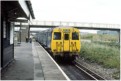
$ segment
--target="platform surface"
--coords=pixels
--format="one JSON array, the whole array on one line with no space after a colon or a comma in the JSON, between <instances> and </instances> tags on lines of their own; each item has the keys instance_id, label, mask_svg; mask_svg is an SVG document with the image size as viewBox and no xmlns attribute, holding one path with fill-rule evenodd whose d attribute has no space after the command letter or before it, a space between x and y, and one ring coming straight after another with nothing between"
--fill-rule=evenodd
<instances>
[{"instance_id":1,"label":"platform surface","mask_svg":"<svg viewBox=\"0 0 121 81\"><path fill-rule=\"evenodd\" d=\"M4 80L33 80L34 78L34 71L33 66L34 68L34 62L32 52L32 44L30 43L26 43L22 42L20 46L15 46L14 49L14 58L15 60L7 67L5 69L2 73L2 77L0 77Z\"/></svg>"},{"instance_id":2,"label":"platform surface","mask_svg":"<svg viewBox=\"0 0 121 81\"><path fill-rule=\"evenodd\" d=\"M36 62L34 63L35 65L35 71L34 73L37 75L36 72L39 72L37 70L41 68L37 68L41 66L42 70L43 71L40 70L40 73L38 74L41 74L41 76L43 76L46 81L47 80L66 80L66 78L65 77L55 64L49 56L45 51L45 49L43 49L42 45L41 47L39 43L35 42L34 42L32 46L33 48L34 54L33 52L34 56L33 54L34 58L35 56L34 61L35 59L36 58L40 58L38 60L36 59L37 60L33 62ZM37 66L36 65L38 65L39 62L40 64L40 66ZM41 73L42 72L44 73L43 74L43 75ZM36 75L35 78L36 79L37 79Z\"/></svg>"},{"instance_id":3,"label":"platform surface","mask_svg":"<svg viewBox=\"0 0 121 81\"><path fill-rule=\"evenodd\" d=\"M47 53L39 43L35 42L30 43L26 43L22 42L20 46L15 46L14 49L14 56L15 60L6 68L4 69L6 70L3 70L1 79L4 80L66 80L65 76L64 76L60 70L52 60Z\"/></svg>"}]
</instances>

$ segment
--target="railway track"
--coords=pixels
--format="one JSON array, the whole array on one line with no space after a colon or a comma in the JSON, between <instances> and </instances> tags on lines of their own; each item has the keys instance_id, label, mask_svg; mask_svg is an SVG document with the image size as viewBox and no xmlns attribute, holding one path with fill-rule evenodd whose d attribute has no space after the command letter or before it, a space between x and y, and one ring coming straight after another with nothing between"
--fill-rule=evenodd
<instances>
[{"instance_id":1,"label":"railway track","mask_svg":"<svg viewBox=\"0 0 121 81\"><path fill-rule=\"evenodd\" d=\"M93 79L88 76L82 71L76 67L75 66L73 63L68 63L60 64L59 62L59 65L66 74L71 80L91 80Z\"/></svg>"},{"instance_id":2,"label":"railway track","mask_svg":"<svg viewBox=\"0 0 121 81\"><path fill-rule=\"evenodd\" d=\"M78 61L68 62L63 62L65 61L59 62L61 61L58 62L56 61L62 69L71 80L106 80L104 78L97 74L88 69L84 66L79 63ZM52 56L52 55L46 48L45 50Z\"/></svg>"},{"instance_id":3,"label":"railway track","mask_svg":"<svg viewBox=\"0 0 121 81\"><path fill-rule=\"evenodd\" d=\"M91 76L89 77L93 79L91 80L106 80L104 78L97 74L93 72L89 69L82 65L77 61L74 61L74 65L79 69L89 76Z\"/></svg>"},{"instance_id":4,"label":"railway track","mask_svg":"<svg viewBox=\"0 0 121 81\"><path fill-rule=\"evenodd\" d=\"M58 63L59 65L71 80L106 80L104 78L99 75L95 73L83 66L78 62L76 61L72 62L62 63Z\"/></svg>"}]
</instances>

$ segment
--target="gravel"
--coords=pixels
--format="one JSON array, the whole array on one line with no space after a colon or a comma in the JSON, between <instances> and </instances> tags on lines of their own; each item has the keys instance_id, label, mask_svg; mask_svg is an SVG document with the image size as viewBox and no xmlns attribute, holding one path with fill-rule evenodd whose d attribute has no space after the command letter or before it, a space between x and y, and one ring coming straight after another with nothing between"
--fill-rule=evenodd
<instances>
[{"instance_id":1,"label":"gravel","mask_svg":"<svg viewBox=\"0 0 121 81\"><path fill-rule=\"evenodd\" d=\"M85 58L77 58L77 62L78 61L83 65L95 73L103 77L108 80L117 80L112 76L120 70L114 69L110 69L104 68L100 65L99 65L96 63L92 63L86 60L83 59ZM116 75L116 77L119 77L121 75Z\"/></svg>"}]
</instances>

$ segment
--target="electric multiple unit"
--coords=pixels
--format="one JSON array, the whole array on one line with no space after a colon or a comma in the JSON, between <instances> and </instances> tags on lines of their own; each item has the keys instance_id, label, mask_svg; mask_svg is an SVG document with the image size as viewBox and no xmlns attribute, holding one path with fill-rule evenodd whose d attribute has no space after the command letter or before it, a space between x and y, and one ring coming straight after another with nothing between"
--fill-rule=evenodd
<instances>
[{"instance_id":1,"label":"electric multiple unit","mask_svg":"<svg viewBox=\"0 0 121 81\"><path fill-rule=\"evenodd\" d=\"M36 40L42 44L45 48L50 49L50 50L55 58L58 57L60 57L73 60L75 59L75 57L79 55L81 47L80 37L80 33L78 29L77 28L69 27L57 27L55 28L46 30L38 33L36 37Z\"/></svg>"}]
</instances>

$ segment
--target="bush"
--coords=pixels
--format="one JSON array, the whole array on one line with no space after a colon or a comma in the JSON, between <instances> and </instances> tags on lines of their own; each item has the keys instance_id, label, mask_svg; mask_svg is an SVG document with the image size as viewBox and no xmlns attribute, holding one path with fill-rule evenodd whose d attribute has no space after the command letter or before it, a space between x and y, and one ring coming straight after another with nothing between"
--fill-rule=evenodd
<instances>
[{"instance_id":1,"label":"bush","mask_svg":"<svg viewBox=\"0 0 121 81\"><path fill-rule=\"evenodd\" d=\"M91 61L92 62L97 63L103 66L103 67L110 68L115 68L119 69L120 67L120 49L116 48L114 47L116 46L112 47L105 45L103 45L95 43L83 43L82 41L82 46L80 56L86 59L87 60Z\"/></svg>"}]
</instances>

